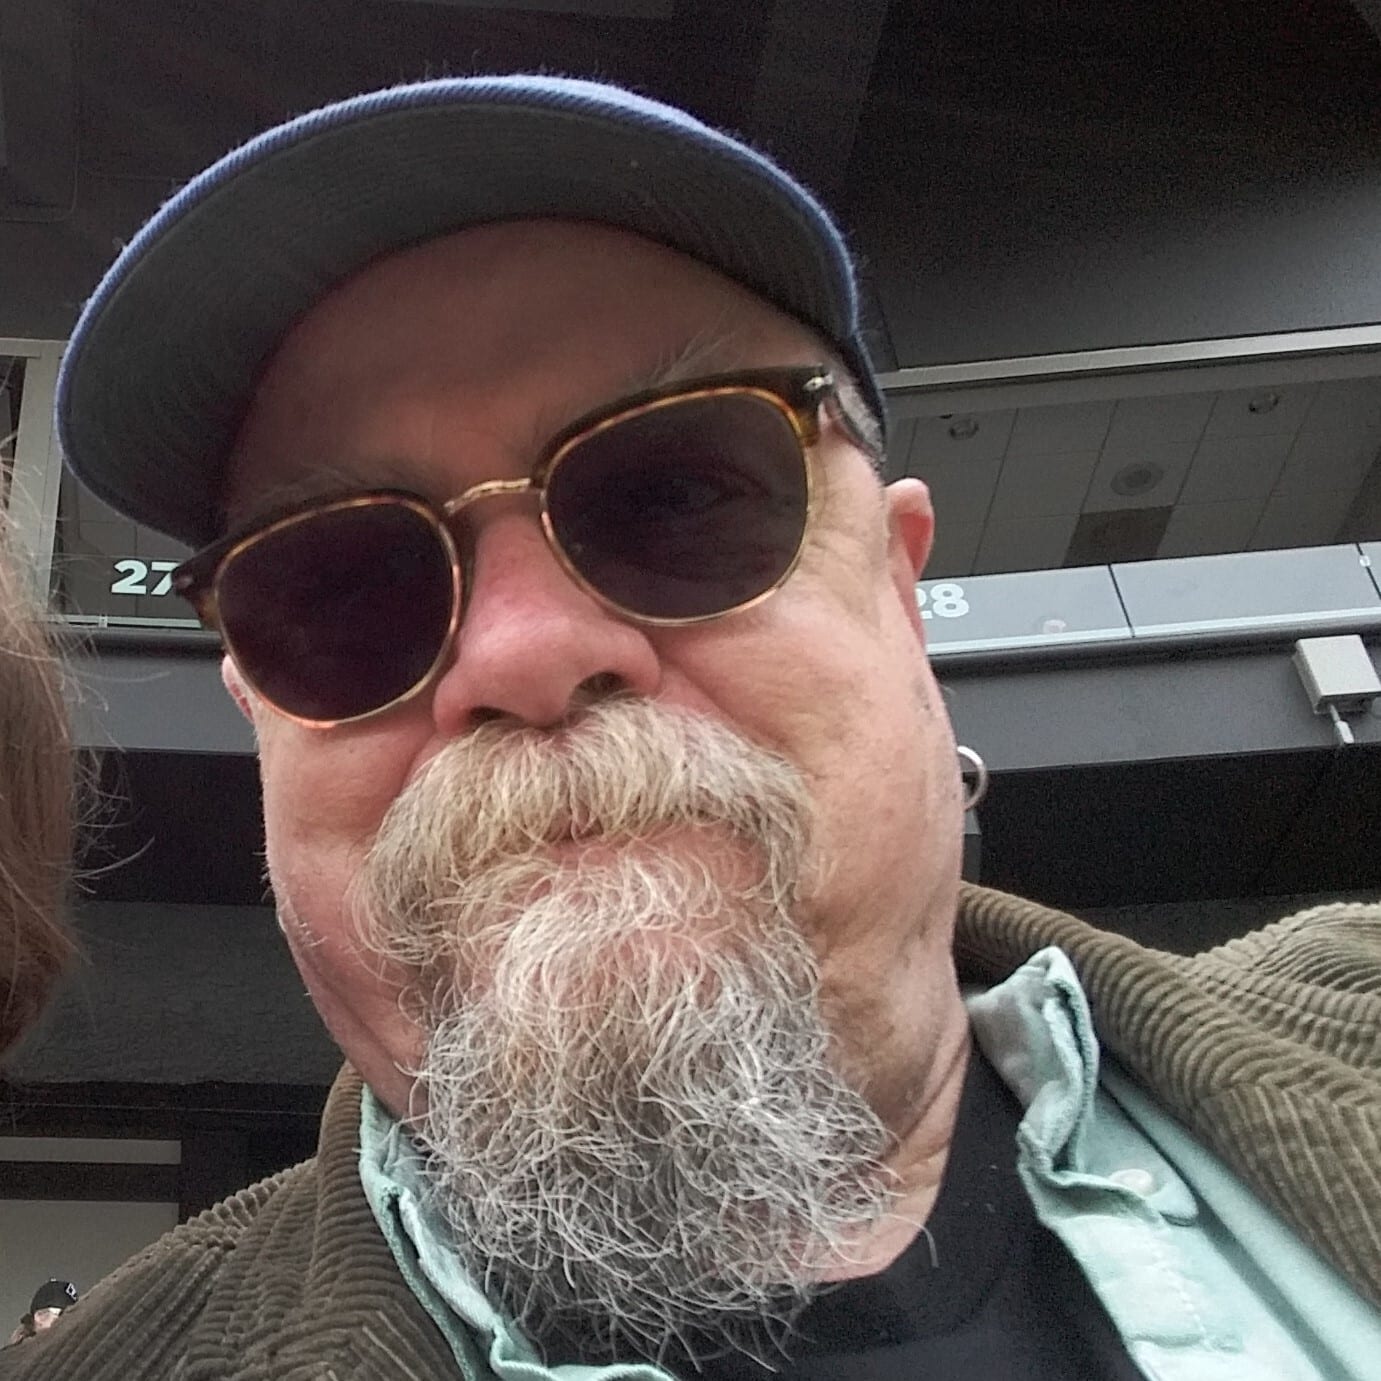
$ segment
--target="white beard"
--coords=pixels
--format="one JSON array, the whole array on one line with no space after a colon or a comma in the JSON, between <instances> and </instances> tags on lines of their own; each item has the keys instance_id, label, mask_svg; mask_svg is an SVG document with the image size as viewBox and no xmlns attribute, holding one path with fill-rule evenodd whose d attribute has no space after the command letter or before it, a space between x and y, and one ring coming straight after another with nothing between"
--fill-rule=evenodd
<instances>
[{"instance_id":1,"label":"white beard","mask_svg":"<svg viewBox=\"0 0 1381 1381\"><path fill-rule=\"evenodd\" d=\"M436 1203L453 1229L457 1256L494 1300L534 1334L565 1322L614 1345L621 1339L650 1354L689 1330L719 1329L727 1340L792 1314L821 1270L888 1209L887 1134L878 1116L838 1070L821 1006L816 958L792 914L801 885L810 809L797 772L716 724L629 699L610 699L585 710L559 743L535 731L488 726L446 748L395 803L361 873L356 900L370 951L422 974L415 995L430 1037L416 1078L421 1110L415 1121Z\"/></svg>"}]
</instances>

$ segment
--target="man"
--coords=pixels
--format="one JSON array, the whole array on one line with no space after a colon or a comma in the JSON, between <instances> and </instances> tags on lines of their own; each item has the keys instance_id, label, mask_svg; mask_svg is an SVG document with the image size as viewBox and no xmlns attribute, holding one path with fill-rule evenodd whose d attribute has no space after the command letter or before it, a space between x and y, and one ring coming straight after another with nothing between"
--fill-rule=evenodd
<instances>
[{"instance_id":1,"label":"man","mask_svg":"<svg viewBox=\"0 0 1381 1381\"><path fill-rule=\"evenodd\" d=\"M247 1191L163 1240L87 1297L87 1320L13 1375L259 1377L1320 1377L1363 1376L1379 1341L1376 921L1354 907L1327 910L1197 961L1157 955L1026 903L958 884L964 792L913 596L934 523L922 483L878 484L883 409L859 336L852 267L825 212L768 161L678 112L597 84L515 77L436 82L365 96L270 132L191 183L132 243L90 302L66 360L58 411L70 463L107 501L202 548L176 582L226 641L225 682L258 734L270 869L286 941L349 1066L331 1095L316 1161Z\"/></svg>"}]
</instances>

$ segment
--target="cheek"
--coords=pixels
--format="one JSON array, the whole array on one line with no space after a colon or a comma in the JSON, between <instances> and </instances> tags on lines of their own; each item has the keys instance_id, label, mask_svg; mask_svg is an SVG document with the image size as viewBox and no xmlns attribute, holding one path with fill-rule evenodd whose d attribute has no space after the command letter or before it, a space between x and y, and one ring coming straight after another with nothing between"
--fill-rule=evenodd
<instances>
[{"instance_id":1,"label":"cheek","mask_svg":"<svg viewBox=\"0 0 1381 1381\"><path fill-rule=\"evenodd\" d=\"M701 707L724 719L757 742L781 753L806 774L822 816L821 826L832 834L865 836L904 815L909 830L943 802L931 800L938 775L955 768L947 720L921 644L899 604L872 621L803 605L798 609L783 608L751 630L746 624L718 647L707 634L671 652L668 660L695 689Z\"/></svg>"},{"instance_id":2,"label":"cheek","mask_svg":"<svg viewBox=\"0 0 1381 1381\"><path fill-rule=\"evenodd\" d=\"M408 975L385 970L357 950L347 906L351 882L384 814L411 771L426 736L363 730L342 734L310 734L282 721L259 734L268 863L285 936L318 1012L340 1047L395 1114L408 1106L410 1080L399 1071L414 1067L424 1038L399 1007L399 993Z\"/></svg>"},{"instance_id":3,"label":"cheek","mask_svg":"<svg viewBox=\"0 0 1381 1381\"><path fill-rule=\"evenodd\" d=\"M931 850L927 845L947 832L954 809L957 768L947 723L926 692L928 678L896 668L885 686L873 679L866 694L853 695L831 725L818 789L821 811L822 846L833 854L833 870L856 886L887 890L890 879L903 879L925 869Z\"/></svg>"},{"instance_id":4,"label":"cheek","mask_svg":"<svg viewBox=\"0 0 1381 1381\"><path fill-rule=\"evenodd\" d=\"M822 604L779 609L774 624L751 638L746 631L720 659L680 660L718 712L757 741L780 752L807 775L817 810L817 840L822 868L815 910L828 949L869 944L913 915L917 897L944 890L951 872L956 883L962 832L958 767L947 715L914 625L897 597L885 594L872 603L867 616Z\"/></svg>"},{"instance_id":5,"label":"cheek","mask_svg":"<svg viewBox=\"0 0 1381 1381\"><path fill-rule=\"evenodd\" d=\"M268 863L275 889L305 924L315 929L337 913L343 896L384 815L410 775L427 736L424 728L410 730L406 723L332 731L311 731L280 720L260 728L260 759Z\"/></svg>"}]
</instances>

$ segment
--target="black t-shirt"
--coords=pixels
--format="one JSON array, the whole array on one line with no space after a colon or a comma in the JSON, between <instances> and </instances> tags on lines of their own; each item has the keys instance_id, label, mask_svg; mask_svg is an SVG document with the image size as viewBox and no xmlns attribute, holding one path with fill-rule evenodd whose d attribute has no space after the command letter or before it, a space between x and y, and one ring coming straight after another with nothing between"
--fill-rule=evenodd
<instances>
[{"instance_id":1,"label":"black t-shirt","mask_svg":"<svg viewBox=\"0 0 1381 1381\"><path fill-rule=\"evenodd\" d=\"M690 1340L696 1363L684 1351L662 1356L660 1365L686 1381L1043 1381L1144 1381L1084 1276L1057 1238L1039 1223L1017 1175L1015 1137L1021 1109L990 1064L975 1047L967 1073L947 1169L927 1229L886 1271L823 1290L798 1317L784 1348L763 1342L770 1368L737 1351L725 1354L720 1344ZM548 1358L598 1363L613 1360L568 1339L547 1339Z\"/></svg>"}]
</instances>

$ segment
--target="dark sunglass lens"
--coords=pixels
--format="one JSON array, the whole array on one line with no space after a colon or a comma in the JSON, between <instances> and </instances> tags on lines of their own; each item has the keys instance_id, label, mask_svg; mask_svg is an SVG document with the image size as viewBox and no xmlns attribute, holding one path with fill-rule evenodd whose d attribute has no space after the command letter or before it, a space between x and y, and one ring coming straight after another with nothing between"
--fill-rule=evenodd
<instances>
[{"instance_id":1,"label":"dark sunglass lens","mask_svg":"<svg viewBox=\"0 0 1381 1381\"><path fill-rule=\"evenodd\" d=\"M416 687L429 673L446 639L453 608L452 570L448 550L438 531L422 512L398 502L373 502L320 510L265 535L225 563L217 584L218 611L227 642L242 672L265 697L290 714L321 721L347 719L383 707Z\"/></svg>"},{"instance_id":2,"label":"dark sunglass lens","mask_svg":"<svg viewBox=\"0 0 1381 1381\"><path fill-rule=\"evenodd\" d=\"M612 424L578 444L557 466L548 485L547 504L554 533L572 565L602 595L635 613L654 618L695 618L727 611L771 589L790 569L805 530L809 493L806 467L799 440L782 409L755 394L737 393L678 400Z\"/></svg>"}]
</instances>

